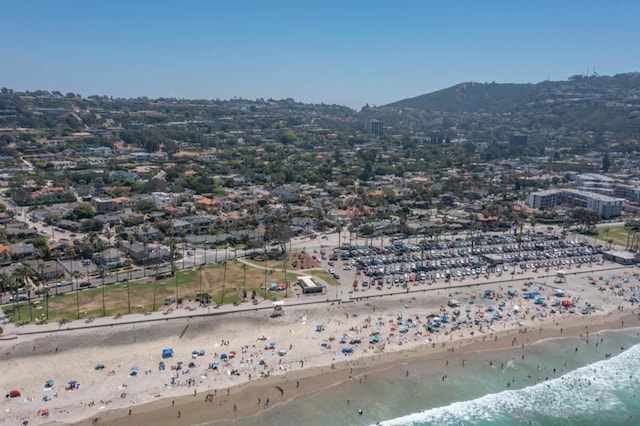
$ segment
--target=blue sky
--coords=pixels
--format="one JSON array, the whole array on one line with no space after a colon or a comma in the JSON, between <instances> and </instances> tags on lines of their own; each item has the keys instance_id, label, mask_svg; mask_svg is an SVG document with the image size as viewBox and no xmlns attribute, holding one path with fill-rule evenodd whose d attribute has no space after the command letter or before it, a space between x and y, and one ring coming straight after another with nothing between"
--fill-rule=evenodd
<instances>
[{"instance_id":1,"label":"blue sky","mask_svg":"<svg viewBox=\"0 0 640 426\"><path fill-rule=\"evenodd\" d=\"M45 89L94 95L200 98L292 98L306 102L338 103L360 109L364 104L379 105L437 90L465 81L538 82L546 79L561 80L594 68L600 75L640 71L640 24L640 1L458 0L376 0L362 1L248 0L210 1L121 0L106 1L88 0L0 0L0 85L19 90Z\"/></svg>"}]
</instances>

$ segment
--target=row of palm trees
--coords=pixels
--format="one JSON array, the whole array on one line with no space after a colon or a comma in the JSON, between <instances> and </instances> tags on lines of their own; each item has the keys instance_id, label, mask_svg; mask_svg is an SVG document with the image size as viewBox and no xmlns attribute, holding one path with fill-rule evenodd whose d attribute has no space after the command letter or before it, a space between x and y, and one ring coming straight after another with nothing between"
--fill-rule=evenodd
<instances>
[{"instance_id":1,"label":"row of palm trees","mask_svg":"<svg viewBox=\"0 0 640 426\"><path fill-rule=\"evenodd\" d=\"M43 264L38 261L38 267L41 271L39 276L29 264L20 263L10 274L0 273L0 281L2 281L4 288L9 290L13 297L13 301L18 317L18 321L22 320L21 315L19 289L23 289L26 295L29 308L29 320L33 322L33 305L31 295L36 288L40 288L45 300L45 318L49 320L49 303L50 289L44 286L43 277ZM78 270L72 270L71 275L76 284L76 316L79 320L81 314L80 309L79 293L80 289L79 280L82 275ZM102 308L103 316L106 316L105 287L106 268L99 264L97 268L98 273L102 280ZM37 286L33 283L38 282ZM130 302L128 310L130 311ZM128 301L130 299L128 293Z\"/></svg>"}]
</instances>

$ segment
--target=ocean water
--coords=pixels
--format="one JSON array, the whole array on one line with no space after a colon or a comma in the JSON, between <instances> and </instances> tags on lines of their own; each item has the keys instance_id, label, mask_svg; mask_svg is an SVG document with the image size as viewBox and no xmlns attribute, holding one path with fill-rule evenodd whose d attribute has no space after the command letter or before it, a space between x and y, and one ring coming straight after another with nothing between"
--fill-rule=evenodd
<instances>
[{"instance_id":1,"label":"ocean water","mask_svg":"<svg viewBox=\"0 0 640 426\"><path fill-rule=\"evenodd\" d=\"M310 395L306 395L248 418L236 420L234 424L248 426L277 424L282 426L305 425L396 425L541 425L601 425L640 424L640 336L639 329L591 334L588 338L571 338L553 339L507 350L478 352L473 354L451 356L447 366L445 361L429 362L417 360L368 373Z\"/></svg>"}]
</instances>

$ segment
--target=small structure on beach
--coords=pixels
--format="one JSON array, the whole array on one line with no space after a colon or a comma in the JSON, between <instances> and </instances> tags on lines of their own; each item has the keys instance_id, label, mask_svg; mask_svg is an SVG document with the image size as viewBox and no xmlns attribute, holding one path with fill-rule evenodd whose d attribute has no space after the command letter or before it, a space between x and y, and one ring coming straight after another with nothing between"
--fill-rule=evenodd
<instances>
[{"instance_id":1,"label":"small structure on beach","mask_svg":"<svg viewBox=\"0 0 640 426\"><path fill-rule=\"evenodd\" d=\"M172 348L166 348L162 350L162 358L168 358L173 356L174 352Z\"/></svg>"},{"instance_id":2,"label":"small structure on beach","mask_svg":"<svg viewBox=\"0 0 640 426\"><path fill-rule=\"evenodd\" d=\"M310 276L300 276L298 282L298 283L302 289L302 293L305 294L321 293L324 291L324 287L315 280Z\"/></svg>"},{"instance_id":3,"label":"small structure on beach","mask_svg":"<svg viewBox=\"0 0 640 426\"><path fill-rule=\"evenodd\" d=\"M274 305L274 310L271 316L272 317L276 317L280 316L284 314L283 305L286 303L282 300L272 301L273 307Z\"/></svg>"}]
</instances>

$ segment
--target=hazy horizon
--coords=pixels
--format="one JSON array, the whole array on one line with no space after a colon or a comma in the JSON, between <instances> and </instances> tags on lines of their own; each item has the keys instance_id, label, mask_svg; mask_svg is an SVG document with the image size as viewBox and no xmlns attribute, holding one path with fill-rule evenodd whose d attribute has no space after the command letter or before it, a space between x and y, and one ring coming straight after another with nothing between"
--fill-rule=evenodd
<instances>
[{"instance_id":1,"label":"hazy horizon","mask_svg":"<svg viewBox=\"0 0 640 426\"><path fill-rule=\"evenodd\" d=\"M415 1L391 2L351 1L298 2L293 0L269 2L246 0L229 4L196 0L180 2L141 0L126 5L72 1L4 2L0 16L0 55L5 59L0 84L16 90L47 90L119 97L172 97L184 99L293 98L297 101L345 105L358 110L364 105L381 105L443 89L462 82L535 83L546 80L566 80L570 75L592 73L611 75L640 70L640 60L633 53L640 31L635 21L640 4L618 1L603 4L595 1L540 2L521 4L504 0L482 4L471 1L436 3Z\"/></svg>"}]
</instances>

